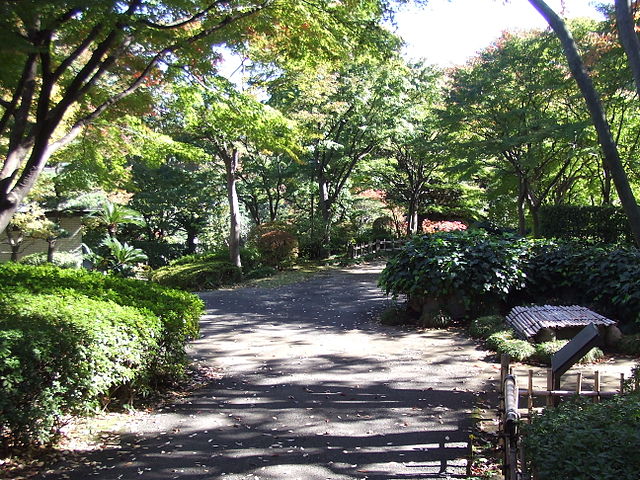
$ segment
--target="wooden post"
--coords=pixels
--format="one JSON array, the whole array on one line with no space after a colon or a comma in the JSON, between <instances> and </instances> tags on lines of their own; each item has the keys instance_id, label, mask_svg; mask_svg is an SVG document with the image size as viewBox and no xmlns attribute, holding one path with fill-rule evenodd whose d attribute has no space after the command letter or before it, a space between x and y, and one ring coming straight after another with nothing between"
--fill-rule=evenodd
<instances>
[{"instance_id":1,"label":"wooden post","mask_svg":"<svg viewBox=\"0 0 640 480\"><path fill-rule=\"evenodd\" d=\"M353 244L350 244L348 247L348 258L353 259L355 258L355 248Z\"/></svg>"},{"instance_id":2,"label":"wooden post","mask_svg":"<svg viewBox=\"0 0 640 480\"><path fill-rule=\"evenodd\" d=\"M467 477L471 477L472 472L473 458L474 454L473 445L473 436L471 433L468 438L468 456L466 468L466 475Z\"/></svg>"},{"instance_id":3,"label":"wooden post","mask_svg":"<svg viewBox=\"0 0 640 480\"><path fill-rule=\"evenodd\" d=\"M552 369L547 369L547 396L546 403L547 407L553 407L554 405L554 400L551 392L553 391L554 382L554 378Z\"/></svg>"},{"instance_id":4,"label":"wooden post","mask_svg":"<svg viewBox=\"0 0 640 480\"><path fill-rule=\"evenodd\" d=\"M594 373L595 377L594 382L594 389L596 393L594 397L594 402L598 403L600 400L600 394L599 396L600 390L600 372L596 370Z\"/></svg>"},{"instance_id":5,"label":"wooden post","mask_svg":"<svg viewBox=\"0 0 640 480\"><path fill-rule=\"evenodd\" d=\"M376 240L376 244L375 248L376 250L374 251L379 252L381 249L381 244L380 240Z\"/></svg>"},{"instance_id":6,"label":"wooden post","mask_svg":"<svg viewBox=\"0 0 640 480\"><path fill-rule=\"evenodd\" d=\"M529 368L528 375L528 393L527 404L529 419L529 423L533 422L532 421L533 409L533 370Z\"/></svg>"},{"instance_id":7,"label":"wooden post","mask_svg":"<svg viewBox=\"0 0 640 480\"><path fill-rule=\"evenodd\" d=\"M620 394L623 394L624 392L625 377L624 373L621 373L620 376L620 391L619 389Z\"/></svg>"},{"instance_id":8,"label":"wooden post","mask_svg":"<svg viewBox=\"0 0 640 480\"><path fill-rule=\"evenodd\" d=\"M507 354L502 354L501 357L500 383L499 392L503 394L504 388L504 380L506 376L509 372L510 362L510 356Z\"/></svg>"},{"instance_id":9,"label":"wooden post","mask_svg":"<svg viewBox=\"0 0 640 480\"><path fill-rule=\"evenodd\" d=\"M582 391L582 372L578 372L577 375L577 380L576 392L579 397Z\"/></svg>"}]
</instances>

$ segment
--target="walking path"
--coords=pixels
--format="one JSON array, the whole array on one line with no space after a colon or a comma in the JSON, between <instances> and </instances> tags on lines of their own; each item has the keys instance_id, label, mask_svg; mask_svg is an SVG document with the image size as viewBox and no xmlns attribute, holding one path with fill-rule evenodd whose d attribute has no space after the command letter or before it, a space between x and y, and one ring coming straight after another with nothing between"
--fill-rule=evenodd
<instances>
[{"instance_id":1,"label":"walking path","mask_svg":"<svg viewBox=\"0 0 640 480\"><path fill-rule=\"evenodd\" d=\"M388 301L375 284L381 265L370 265L320 274L303 283L272 289L247 288L203 293L208 310L202 320L202 338L192 343L191 354L199 363L223 368L223 376L174 405L131 425L119 445L91 454L76 468L51 471L40 478L114 479L297 479L301 480L465 478L469 417L478 391L486 390L485 379L495 376L495 367L481 361L486 354L457 331L417 331L383 327L372 321Z\"/></svg>"}]
</instances>

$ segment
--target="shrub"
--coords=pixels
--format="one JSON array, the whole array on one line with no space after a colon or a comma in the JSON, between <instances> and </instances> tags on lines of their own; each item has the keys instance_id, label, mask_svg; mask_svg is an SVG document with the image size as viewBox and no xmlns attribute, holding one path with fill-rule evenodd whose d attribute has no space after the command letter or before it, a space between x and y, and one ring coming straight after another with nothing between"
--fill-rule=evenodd
<instances>
[{"instance_id":1,"label":"shrub","mask_svg":"<svg viewBox=\"0 0 640 480\"><path fill-rule=\"evenodd\" d=\"M52 265L63 268L79 269L82 265L82 257L81 255L68 252L54 252ZM19 261L20 264L35 266L43 265L47 264L47 253L35 253L22 257Z\"/></svg>"},{"instance_id":2,"label":"shrub","mask_svg":"<svg viewBox=\"0 0 640 480\"><path fill-rule=\"evenodd\" d=\"M0 401L0 435L5 441L5 447L47 443L54 438L62 415L68 413L79 413L95 406L101 396L109 397L118 387L141 388L147 386L158 355L162 329L161 321L149 311L120 305L108 300L95 300L82 295L70 296L43 294L5 293L0 300L0 375L2 379Z\"/></svg>"},{"instance_id":3,"label":"shrub","mask_svg":"<svg viewBox=\"0 0 640 480\"><path fill-rule=\"evenodd\" d=\"M640 251L635 248L617 248L613 246L605 246L583 245L571 242L549 242L537 244L527 268L527 279L534 296L545 298L557 295L559 290L564 298L570 301L595 305L601 313L627 321L636 319L640 310Z\"/></svg>"},{"instance_id":4,"label":"shrub","mask_svg":"<svg viewBox=\"0 0 640 480\"><path fill-rule=\"evenodd\" d=\"M467 230L468 226L464 223L460 221L455 221L443 220L437 221L426 219L422 222L421 228L424 233L433 234L431 233L443 232L462 231Z\"/></svg>"},{"instance_id":5,"label":"shrub","mask_svg":"<svg viewBox=\"0 0 640 480\"><path fill-rule=\"evenodd\" d=\"M512 291L523 288L525 284L525 275L523 270L530 246L527 241L510 236L492 237L482 232L448 232L415 237L404 245L401 251L388 262L379 279L379 285L389 293L442 299L453 294L459 297L468 309L486 302L487 298L504 299Z\"/></svg>"},{"instance_id":6,"label":"shrub","mask_svg":"<svg viewBox=\"0 0 640 480\"><path fill-rule=\"evenodd\" d=\"M202 300L190 293L169 289L150 282L123 278L82 270L71 270L48 266L33 267L19 264L8 263L0 266L0 294L15 293L49 294L70 297L82 296L98 300L110 300L119 305L133 307L143 311L150 311L159 318L162 324L162 333L159 343L161 348L155 368L158 377L180 375L183 371L186 364L186 355L184 349L186 341L197 336L199 331L199 319L204 307Z\"/></svg>"},{"instance_id":7,"label":"shrub","mask_svg":"<svg viewBox=\"0 0 640 480\"><path fill-rule=\"evenodd\" d=\"M203 260L196 260L192 263L182 263L174 264L158 269L151 273L150 279L155 282L168 287L177 288L185 290L194 291L219 288L225 285L232 285L239 282L242 277L241 270L237 267L228 261L209 260L210 256L205 256Z\"/></svg>"},{"instance_id":8,"label":"shrub","mask_svg":"<svg viewBox=\"0 0 640 480\"><path fill-rule=\"evenodd\" d=\"M396 238L396 234L395 223L392 217L388 216L377 217L374 221L373 220L371 234L373 240L379 240Z\"/></svg>"},{"instance_id":9,"label":"shrub","mask_svg":"<svg viewBox=\"0 0 640 480\"><path fill-rule=\"evenodd\" d=\"M484 316L472 320L469 326L469 332L472 337L483 339L487 339L491 335L505 328L505 322L503 317L495 315L490 316Z\"/></svg>"},{"instance_id":10,"label":"shrub","mask_svg":"<svg viewBox=\"0 0 640 480\"><path fill-rule=\"evenodd\" d=\"M640 398L636 393L597 403L583 400L562 403L559 407L545 410L541 416L534 417L531 425L525 425L524 445L528 463L540 480L570 479L575 480L637 480L640 469Z\"/></svg>"},{"instance_id":11,"label":"shrub","mask_svg":"<svg viewBox=\"0 0 640 480\"><path fill-rule=\"evenodd\" d=\"M568 343L568 340L557 340L535 344L535 352L531 359L541 363L547 365L551 365L551 360L553 356L556 353ZM593 348L577 362L583 364L596 362L604 357L604 353L598 348Z\"/></svg>"},{"instance_id":12,"label":"shrub","mask_svg":"<svg viewBox=\"0 0 640 480\"><path fill-rule=\"evenodd\" d=\"M266 265L281 269L285 267L290 266L294 263L298 255L298 242L295 236L288 231L275 229L265 231L263 226L263 232L257 235L255 239L255 245L260 254L262 260Z\"/></svg>"},{"instance_id":13,"label":"shrub","mask_svg":"<svg viewBox=\"0 0 640 480\"><path fill-rule=\"evenodd\" d=\"M527 341L514 338L514 332L511 330L500 330L490 335L487 339L487 346L492 350L499 354L508 354L514 360L522 362L530 358L535 352L535 347Z\"/></svg>"},{"instance_id":14,"label":"shrub","mask_svg":"<svg viewBox=\"0 0 640 480\"><path fill-rule=\"evenodd\" d=\"M540 208L540 235L547 238L576 239L583 241L587 239L606 243L625 242L629 243L632 239L628 221L622 209L617 207L607 206L546 205Z\"/></svg>"}]
</instances>

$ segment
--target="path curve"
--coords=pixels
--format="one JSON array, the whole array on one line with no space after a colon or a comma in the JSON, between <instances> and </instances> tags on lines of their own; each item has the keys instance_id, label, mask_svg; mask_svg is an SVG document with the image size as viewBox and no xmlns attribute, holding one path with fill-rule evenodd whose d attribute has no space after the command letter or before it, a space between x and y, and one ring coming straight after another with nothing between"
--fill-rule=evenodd
<instances>
[{"instance_id":1,"label":"path curve","mask_svg":"<svg viewBox=\"0 0 640 480\"><path fill-rule=\"evenodd\" d=\"M77 468L52 471L40 478L103 479L218 479L303 480L465 478L469 417L477 392L486 389L487 365L481 360L486 354L463 335L451 330L418 332L380 326L373 320L388 301L375 284L382 265L373 264L319 274L298 284L272 289L246 288L202 293L207 309L201 324L202 337L191 345L190 353L198 362L222 368L224 376L170 407L130 426L120 445L89 455Z\"/></svg>"}]
</instances>

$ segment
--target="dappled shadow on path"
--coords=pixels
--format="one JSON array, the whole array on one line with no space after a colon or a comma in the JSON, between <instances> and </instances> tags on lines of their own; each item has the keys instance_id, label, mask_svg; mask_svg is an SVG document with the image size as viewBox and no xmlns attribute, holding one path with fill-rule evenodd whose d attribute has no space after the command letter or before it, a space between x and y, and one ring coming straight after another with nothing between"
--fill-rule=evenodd
<instances>
[{"instance_id":1,"label":"dappled shadow on path","mask_svg":"<svg viewBox=\"0 0 640 480\"><path fill-rule=\"evenodd\" d=\"M332 478L406 479L413 478L464 478L469 422L466 414L476 398L472 392L431 389L399 388L391 382L373 382L355 386L347 379L335 383L313 382L273 383L257 374L252 377L227 377L208 385L183 402L157 415L158 430L124 437L120 445L87 456L80 469L57 471L41 478L159 479L252 478L272 479L287 478L313 479ZM336 365L344 362L338 358L325 358ZM376 370L375 361L361 367ZM273 364L273 370L287 367Z\"/></svg>"},{"instance_id":2,"label":"dappled shadow on path","mask_svg":"<svg viewBox=\"0 0 640 480\"><path fill-rule=\"evenodd\" d=\"M202 337L192 344L191 355L199 362L223 367L227 375L205 386L180 402L148 417L119 443L99 452L90 453L76 466L61 466L39 478L104 479L278 479L289 478L302 480L464 478L471 411L481 390L490 389L482 381L478 360L483 357L471 341L457 331L421 332L384 327L371 320L390 302L376 285L377 272L350 270L319 275L303 283L272 289L247 288L203 293L208 310L201 323Z\"/></svg>"}]
</instances>

